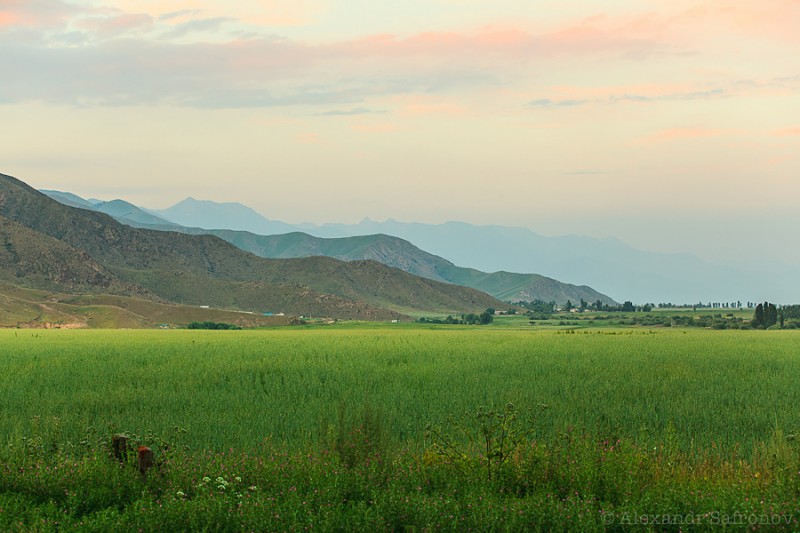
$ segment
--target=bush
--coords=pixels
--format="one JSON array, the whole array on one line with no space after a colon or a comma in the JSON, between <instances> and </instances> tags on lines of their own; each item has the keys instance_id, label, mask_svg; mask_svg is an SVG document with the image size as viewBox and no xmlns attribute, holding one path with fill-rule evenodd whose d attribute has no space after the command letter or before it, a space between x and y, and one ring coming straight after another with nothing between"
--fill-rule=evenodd
<instances>
[{"instance_id":1,"label":"bush","mask_svg":"<svg viewBox=\"0 0 800 533\"><path fill-rule=\"evenodd\" d=\"M241 330L242 328L234 324L224 323L219 323L210 321L198 322L194 321L187 325L187 329L193 329L216 330Z\"/></svg>"}]
</instances>

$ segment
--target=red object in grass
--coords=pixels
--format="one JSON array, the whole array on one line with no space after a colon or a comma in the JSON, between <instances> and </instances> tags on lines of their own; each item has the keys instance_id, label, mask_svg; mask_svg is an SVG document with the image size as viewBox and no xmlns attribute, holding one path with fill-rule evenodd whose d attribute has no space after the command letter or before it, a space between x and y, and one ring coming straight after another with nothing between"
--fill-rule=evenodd
<instances>
[{"instance_id":1,"label":"red object in grass","mask_svg":"<svg viewBox=\"0 0 800 533\"><path fill-rule=\"evenodd\" d=\"M143 446L138 447L138 464L141 475L145 475L148 469L150 469L154 464L153 452L149 447Z\"/></svg>"}]
</instances>

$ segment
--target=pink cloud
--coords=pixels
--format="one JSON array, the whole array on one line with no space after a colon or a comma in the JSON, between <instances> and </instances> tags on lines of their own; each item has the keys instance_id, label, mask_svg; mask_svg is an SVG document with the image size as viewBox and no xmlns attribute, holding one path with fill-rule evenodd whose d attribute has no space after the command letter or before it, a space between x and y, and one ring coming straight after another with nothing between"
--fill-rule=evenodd
<instances>
[{"instance_id":1,"label":"pink cloud","mask_svg":"<svg viewBox=\"0 0 800 533\"><path fill-rule=\"evenodd\" d=\"M671 31L692 35L694 39L704 40L721 35L728 35L739 38L755 38L766 41L772 41L800 43L800 34L797 30L800 19L800 3L794 0L765 0L732 2L728 0L709 0L699 3L695 0L661 0L662 11L673 13L663 19Z\"/></svg>"},{"instance_id":2,"label":"pink cloud","mask_svg":"<svg viewBox=\"0 0 800 533\"><path fill-rule=\"evenodd\" d=\"M7 26L13 26L19 24L19 16L16 14L9 11L0 11L0 28Z\"/></svg>"},{"instance_id":3,"label":"pink cloud","mask_svg":"<svg viewBox=\"0 0 800 533\"><path fill-rule=\"evenodd\" d=\"M764 39L786 41L800 43L800 3L795 0L760 0L756 2L725 2L717 0L714 3L716 13L733 28L740 32Z\"/></svg>"},{"instance_id":4,"label":"pink cloud","mask_svg":"<svg viewBox=\"0 0 800 533\"><path fill-rule=\"evenodd\" d=\"M640 59L656 55L687 56L701 52L708 41L728 42L754 36L774 38L773 30L780 36L800 41L800 32L796 31L800 18L800 3L793 0L769 0L735 3L716 0L689 7L665 4L660 9L630 14L602 14L580 19L566 20L560 24L537 28L532 24L523 22L502 26L490 26L470 31L434 31L404 36L393 34L376 34L329 46L363 56L378 55L397 57L420 55L470 59L478 59L483 55L501 55L515 60L570 56L585 57L608 55Z\"/></svg>"},{"instance_id":5,"label":"pink cloud","mask_svg":"<svg viewBox=\"0 0 800 533\"><path fill-rule=\"evenodd\" d=\"M12 27L39 28L49 28L56 27L66 24L70 16L81 11L77 6L67 4L60 0L3 0L0 4L0 30Z\"/></svg>"},{"instance_id":6,"label":"pink cloud","mask_svg":"<svg viewBox=\"0 0 800 533\"><path fill-rule=\"evenodd\" d=\"M567 53L596 54L603 51L632 49L632 43L639 52L645 52L654 48L655 42L641 42L633 41L631 35L623 32L616 32L590 25L583 25L565 28L549 34L543 40L543 44L552 52L557 51L561 54Z\"/></svg>"},{"instance_id":7,"label":"pink cloud","mask_svg":"<svg viewBox=\"0 0 800 533\"><path fill-rule=\"evenodd\" d=\"M575 26L549 33L536 33L521 27L494 27L462 32L450 31L427 32L404 36L389 34L377 34L346 42L330 45L326 47L343 54L364 57L374 56L395 57L444 57L470 62L485 57L499 58L506 61L533 60L544 57L554 57L576 53L594 55L606 53L633 52L646 55L660 48L655 39L632 35L589 26Z\"/></svg>"},{"instance_id":8,"label":"pink cloud","mask_svg":"<svg viewBox=\"0 0 800 533\"><path fill-rule=\"evenodd\" d=\"M780 129L773 132L774 135L779 136L800 136L800 127L788 127L786 128Z\"/></svg>"},{"instance_id":9,"label":"pink cloud","mask_svg":"<svg viewBox=\"0 0 800 533\"><path fill-rule=\"evenodd\" d=\"M689 78L680 77L684 55L698 47L698 35L716 40L714 29L733 26L747 12L783 8L789 16L798 10L784 0L763 0L764 9L747 2L726 9L727 3L706 0L699 8L690 9L677 0L677 7L654 0L654 11L629 15L605 14L543 26L521 20L512 24L486 26L470 30L421 32L408 35L385 33L327 43L251 36L230 41L226 26L235 27L245 12L255 12L271 4L246 0L227 10L233 18L215 18L222 4L205 0L108 0L113 7L76 10L61 0L0 0L0 28L23 24L44 24L49 19L102 37L90 46L72 49L58 58L46 51L36 57L45 58L43 67L28 64L28 55L21 54L18 63L29 65L34 87L21 86L10 98L55 94L49 87L62 87L63 101L72 101L90 91L90 101L103 102L106 93L110 101L123 93L135 101L159 99L211 105L281 105L315 101L354 106L375 95L451 94L477 88L490 90L494 98L508 87L523 95L518 102L540 102L539 107L572 107L583 104L717 99L735 96L753 88L735 86L731 78L739 72L732 61L730 73L694 83L608 84L618 72L627 80L644 79L625 62L676 55L664 80L698 79L697 64L687 60ZM451 102L407 101L397 108L409 114L455 114L464 112ZM608 73L599 69L594 80L572 86L560 85L589 61L609 64ZM107 44L101 39L155 28L160 40L141 38ZM206 42L176 45L174 41L190 31L213 37ZM128 78L117 76L119 64L130 65L141 91ZM738 34L727 31L721 57L731 58L728 42ZM321 5L312 0L294 12L313 11ZM283 9L294 10L288 0L270 0ZM81 69L89 74L79 83L70 84ZM796 91L797 82L786 81L784 91ZM65 84L55 78L63 68ZM49 77L48 83L39 83L41 77ZM523 78L525 86L513 84ZM121 9L141 9L145 13ZM153 17L162 12L161 21Z\"/></svg>"}]
</instances>

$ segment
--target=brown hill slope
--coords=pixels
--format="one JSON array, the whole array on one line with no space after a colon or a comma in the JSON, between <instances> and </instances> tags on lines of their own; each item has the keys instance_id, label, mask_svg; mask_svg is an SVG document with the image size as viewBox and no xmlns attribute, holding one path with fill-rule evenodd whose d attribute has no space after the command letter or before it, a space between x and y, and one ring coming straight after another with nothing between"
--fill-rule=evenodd
<instances>
[{"instance_id":1,"label":"brown hill slope","mask_svg":"<svg viewBox=\"0 0 800 533\"><path fill-rule=\"evenodd\" d=\"M111 293L138 294L145 297L152 296L145 289L121 282L117 277L95 261L84 251L76 249L56 239L42 234L0 215L0 278L18 285L56 290L82 291L99 289Z\"/></svg>"},{"instance_id":2,"label":"brown hill slope","mask_svg":"<svg viewBox=\"0 0 800 533\"><path fill-rule=\"evenodd\" d=\"M286 316L265 316L249 313L161 303L139 298L104 294L67 294L19 287L0 282L0 328L85 328L146 328L160 326L182 326L194 321L201 322L207 321L231 323L243 327L281 326L290 324L296 319Z\"/></svg>"}]
</instances>

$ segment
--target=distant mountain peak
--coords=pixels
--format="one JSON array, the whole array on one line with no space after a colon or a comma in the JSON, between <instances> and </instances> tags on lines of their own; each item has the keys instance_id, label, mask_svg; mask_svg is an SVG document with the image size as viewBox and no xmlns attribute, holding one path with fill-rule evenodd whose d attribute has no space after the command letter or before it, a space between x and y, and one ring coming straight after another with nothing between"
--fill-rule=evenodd
<instances>
[{"instance_id":1,"label":"distant mountain peak","mask_svg":"<svg viewBox=\"0 0 800 533\"><path fill-rule=\"evenodd\" d=\"M183 200L166 209L167 210L173 209L179 207L184 207L191 206L189 207L200 206L206 208L210 207L214 208L215 207L235 208L254 213L258 213L256 210L239 202L219 202L211 200L207 200L197 199L191 196L188 196Z\"/></svg>"},{"instance_id":2,"label":"distant mountain peak","mask_svg":"<svg viewBox=\"0 0 800 533\"><path fill-rule=\"evenodd\" d=\"M237 202L219 202L207 200L199 200L189 196L171 207L161 210L148 210L173 223L188 227L194 227L206 229L229 229L249 232L266 235L288 233L297 229L293 226L285 223L268 219L252 208Z\"/></svg>"}]
</instances>

